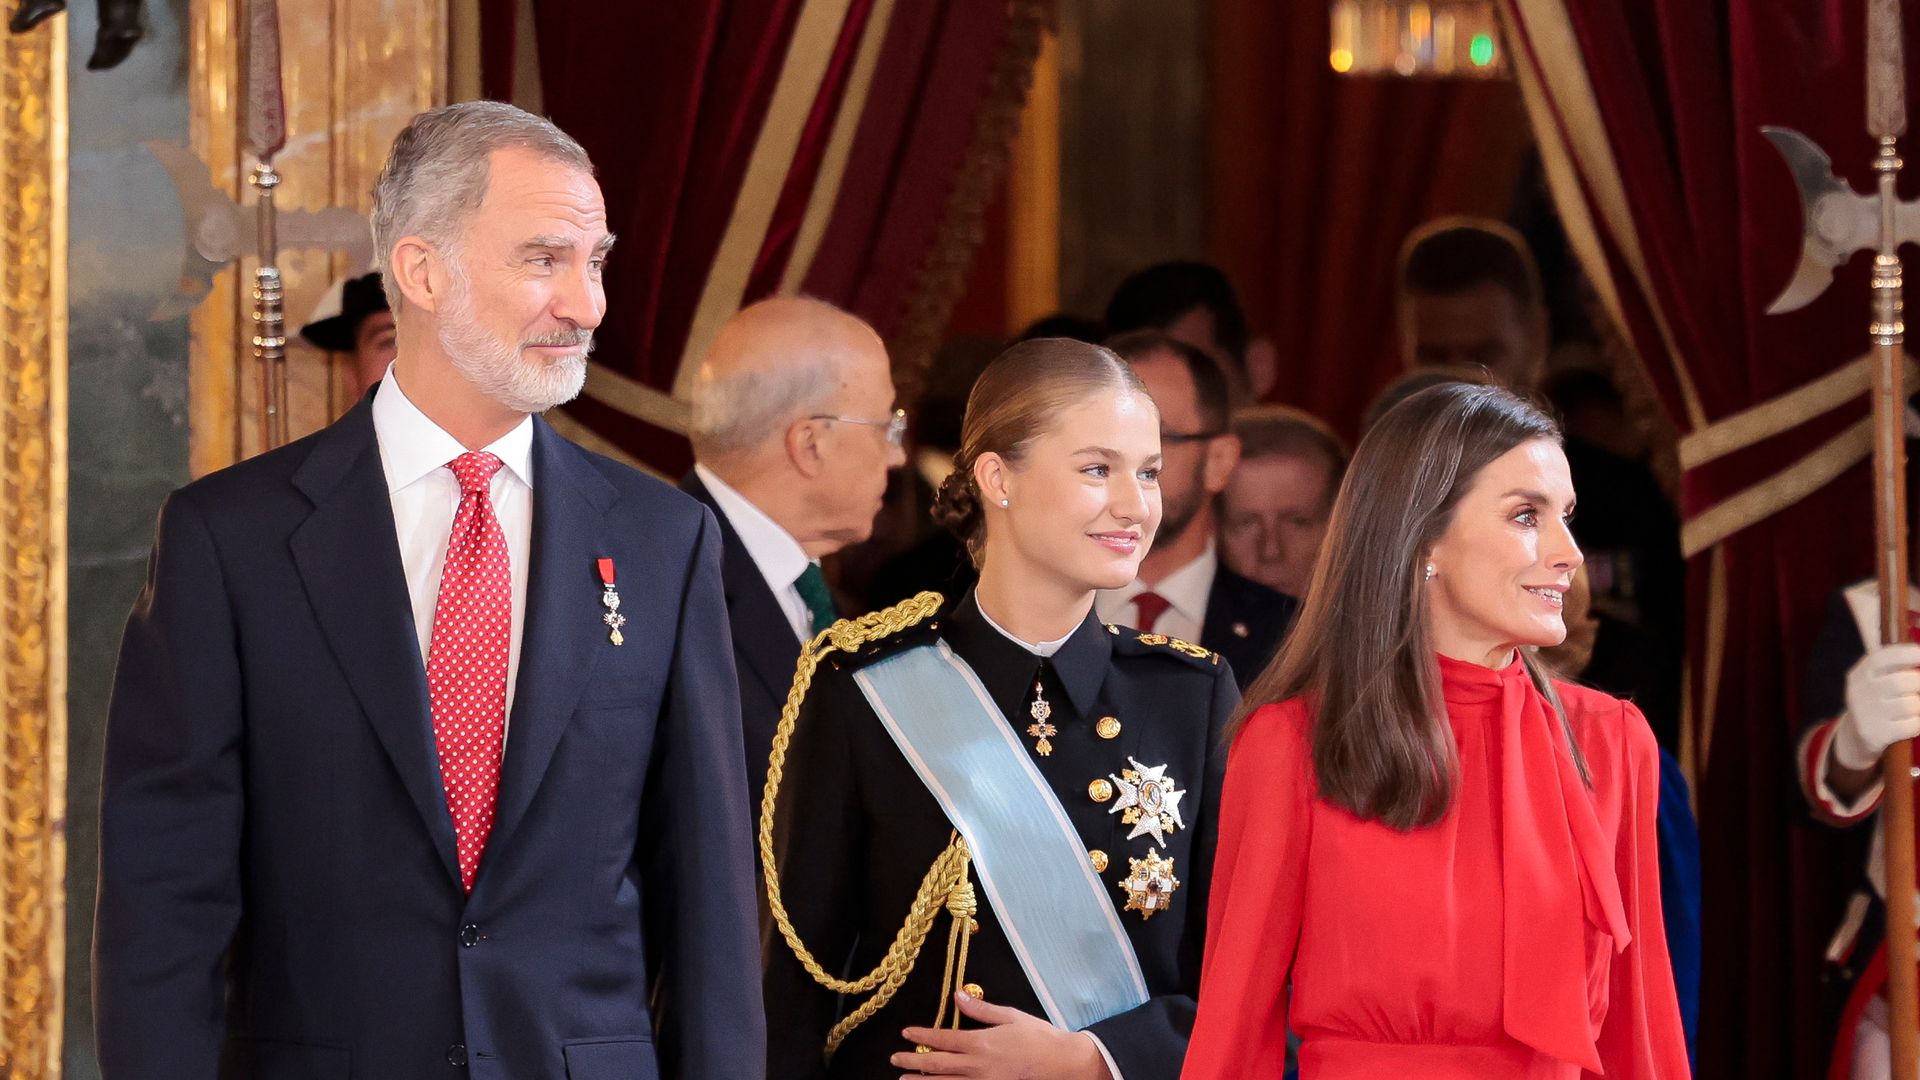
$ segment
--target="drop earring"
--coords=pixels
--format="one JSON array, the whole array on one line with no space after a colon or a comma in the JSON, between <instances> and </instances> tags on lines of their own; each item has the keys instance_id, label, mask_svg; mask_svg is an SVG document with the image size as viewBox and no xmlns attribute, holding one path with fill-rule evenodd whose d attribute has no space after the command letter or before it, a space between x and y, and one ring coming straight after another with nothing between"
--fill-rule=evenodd
<instances>
[{"instance_id":1,"label":"drop earring","mask_svg":"<svg viewBox=\"0 0 1920 1080\"><path fill-rule=\"evenodd\" d=\"M1436 575L1436 570L1433 564L1429 563L1425 565L1424 574L1425 581L1431 581Z\"/></svg>"}]
</instances>

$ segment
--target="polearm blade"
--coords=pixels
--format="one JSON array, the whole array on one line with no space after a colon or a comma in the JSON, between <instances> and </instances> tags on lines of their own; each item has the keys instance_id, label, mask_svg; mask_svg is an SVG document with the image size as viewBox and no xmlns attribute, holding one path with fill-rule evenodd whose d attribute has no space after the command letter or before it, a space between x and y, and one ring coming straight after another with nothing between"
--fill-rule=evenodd
<instances>
[{"instance_id":1,"label":"polearm blade","mask_svg":"<svg viewBox=\"0 0 1920 1080\"><path fill-rule=\"evenodd\" d=\"M1868 0L1866 45L1867 127L1879 143L1873 167L1878 179L1878 242L1873 264L1873 391L1876 554L1883 645L1908 639L1908 548L1905 481L1903 273L1898 251L1902 236L1896 181L1902 164L1897 145L1907 126L1899 0ZM1915 917L1916 895L1913 742L1898 742L1888 749L1882 763L1886 797L1882 813L1885 834L1890 1062L1892 1076L1913 1077L1920 1057L1920 958L1916 957Z\"/></svg>"},{"instance_id":2,"label":"polearm blade","mask_svg":"<svg viewBox=\"0 0 1920 1080\"><path fill-rule=\"evenodd\" d=\"M253 354L259 362L262 388L260 425L263 448L271 449L287 442L287 389L282 279L277 264L277 243L274 194L280 180L271 160L286 144L286 127L276 0L248 0L246 21L242 144L258 160L248 179L257 192L259 264L255 272Z\"/></svg>"}]
</instances>

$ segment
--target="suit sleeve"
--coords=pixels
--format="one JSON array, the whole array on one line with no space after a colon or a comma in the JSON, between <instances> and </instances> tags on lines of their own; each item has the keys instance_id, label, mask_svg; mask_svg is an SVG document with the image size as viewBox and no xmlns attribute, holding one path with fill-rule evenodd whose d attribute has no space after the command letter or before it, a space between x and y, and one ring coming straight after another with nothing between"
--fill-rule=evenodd
<instances>
[{"instance_id":1,"label":"suit sleeve","mask_svg":"<svg viewBox=\"0 0 1920 1080\"><path fill-rule=\"evenodd\" d=\"M1238 705L1241 693L1231 671L1216 672L1210 709L1205 784L1193 851L1194 864L1183 874L1183 888L1191 891L1180 949L1181 993L1157 995L1135 1008L1096 1023L1088 1029L1102 1043L1121 1080L1177 1075L1188 1048L1200 988L1212 877L1218 843L1221 790L1226 771L1225 728Z\"/></svg>"},{"instance_id":2,"label":"suit sleeve","mask_svg":"<svg viewBox=\"0 0 1920 1080\"><path fill-rule=\"evenodd\" d=\"M93 963L95 1024L101 1072L109 1080L199 1080L216 1075L225 1038L223 964L241 915L240 848L244 802L241 753L243 726L241 680L234 622L216 546L204 519L185 493L174 493L162 511L147 578L124 633L109 710L102 782L99 873Z\"/></svg>"},{"instance_id":3,"label":"suit sleeve","mask_svg":"<svg viewBox=\"0 0 1920 1080\"><path fill-rule=\"evenodd\" d=\"M817 675L789 746L776 815L774 840L783 904L801 941L830 975L844 977L864 920L867 840L859 781L850 738L851 715L868 717L870 708L844 677L823 666ZM770 921L766 929L765 995L768 1006L768 1075L783 1080L817 1080L827 1073L823 1047L842 1005L840 996L819 985L802 965L776 925ZM847 998L850 1008L867 998Z\"/></svg>"},{"instance_id":4,"label":"suit sleeve","mask_svg":"<svg viewBox=\"0 0 1920 1080\"><path fill-rule=\"evenodd\" d=\"M1616 844L1616 869L1633 941L1613 958L1609 984L1609 1006L1597 1043L1606 1080L1661 1080L1692 1075L1662 919L1656 826L1659 792L1658 748L1643 716L1633 705L1623 702L1624 798Z\"/></svg>"},{"instance_id":5,"label":"suit sleeve","mask_svg":"<svg viewBox=\"0 0 1920 1080\"><path fill-rule=\"evenodd\" d=\"M646 953L659 959L659 1055L665 1080L755 1080L763 1075L764 1018L759 990L755 900L739 702L720 572L718 531L711 514L703 509L677 628L668 694L643 803L639 861L648 888Z\"/></svg>"},{"instance_id":6,"label":"suit sleeve","mask_svg":"<svg viewBox=\"0 0 1920 1080\"><path fill-rule=\"evenodd\" d=\"M1185 1080L1236 1080L1283 1075L1286 1068L1287 986L1302 926L1307 857L1311 838L1311 799L1315 788L1307 758L1304 718L1294 703L1264 707L1249 718L1233 744L1227 767L1207 919L1207 940L1194 1029L1181 1076Z\"/></svg>"}]
</instances>

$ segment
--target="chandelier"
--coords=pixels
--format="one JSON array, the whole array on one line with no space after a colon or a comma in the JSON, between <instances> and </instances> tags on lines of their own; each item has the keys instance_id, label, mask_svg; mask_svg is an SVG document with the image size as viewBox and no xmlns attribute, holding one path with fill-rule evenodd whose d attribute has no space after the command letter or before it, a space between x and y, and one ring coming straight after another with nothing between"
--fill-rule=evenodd
<instances>
[{"instance_id":1,"label":"chandelier","mask_svg":"<svg viewBox=\"0 0 1920 1080\"><path fill-rule=\"evenodd\" d=\"M1482 78L1504 77L1507 73L1505 47L1500 35L1495 3L1490 0L1331 0L1329 65L1338 74Z\"/></svg>"}]
</instances>

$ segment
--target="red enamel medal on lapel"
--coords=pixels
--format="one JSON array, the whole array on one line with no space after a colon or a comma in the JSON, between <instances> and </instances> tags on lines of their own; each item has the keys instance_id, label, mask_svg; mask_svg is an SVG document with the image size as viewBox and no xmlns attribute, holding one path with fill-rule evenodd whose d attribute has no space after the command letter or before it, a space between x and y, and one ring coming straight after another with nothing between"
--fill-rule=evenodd
<instances>
[{"instance_id":1,"label":"red enamel medal on lapel","mask_svg":"<svg viewBox=\"0 0 1920 1080\"><path fill-rule=\"evenodd\" d=\"M598 558L597 563L598 572L603 584L602 604L607 608L601 619L609 628L611 642L616 646L622 645L624 639L621 629L627 619L618 610L621 602L615 584L615 572L614 561L610 558Z\"/></svg>"}]
</instances>

